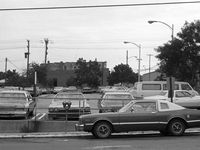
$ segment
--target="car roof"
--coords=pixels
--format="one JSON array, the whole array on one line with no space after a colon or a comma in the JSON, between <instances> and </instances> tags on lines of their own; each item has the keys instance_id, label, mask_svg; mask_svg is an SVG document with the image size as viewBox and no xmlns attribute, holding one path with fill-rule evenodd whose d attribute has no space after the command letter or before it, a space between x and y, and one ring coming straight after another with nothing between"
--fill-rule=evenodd
<instances>
[{"instance_id":1,"label":"car roof","mask_svg":"<svg viewBox=\"0 0 200 150\"><path fill-rule=\"evenodd\" d=\"M82 92L78 91L62 91L58 93L56 94L82 94Z\"/></svg>"},{"instance_id":2,"label":"car roof","mask_svg":"<svg viewBox=\"0 0 200 150\"><path fill-rule=\"evenodd\" d=\"M105 92L105 94L127 94L125 95L130 94L130 95L132 94L127 91L108 91L110 92Z\"/></svg>"}]
</instances>

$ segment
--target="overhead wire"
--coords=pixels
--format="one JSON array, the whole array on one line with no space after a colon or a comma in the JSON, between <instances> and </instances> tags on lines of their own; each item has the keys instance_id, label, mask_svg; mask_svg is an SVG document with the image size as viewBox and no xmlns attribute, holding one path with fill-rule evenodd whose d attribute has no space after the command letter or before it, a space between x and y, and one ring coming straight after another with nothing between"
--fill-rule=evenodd
<instances>
[{"instance_id":1,"label":"overhead wire","mask_svg":"<svg viewBox=\"0 0 200 150\"><path fill-rule=\"evenodd\" d=\"M189 4L193 4L200 3L200 1L182 1L180 2L177 1L173 2L161 2L157 3L159 2L145 3L138 3L122 4L111 4L95 5L91 5L69 6L61 6L45 7L31 7L15 8L1 8L0 11L18 11L35 10L42 10L59 9L80 9L97 8L103 8L120 7L128 7L145 6L149 6L166 5L172 5Z\"/></svg>"}]
</instances>

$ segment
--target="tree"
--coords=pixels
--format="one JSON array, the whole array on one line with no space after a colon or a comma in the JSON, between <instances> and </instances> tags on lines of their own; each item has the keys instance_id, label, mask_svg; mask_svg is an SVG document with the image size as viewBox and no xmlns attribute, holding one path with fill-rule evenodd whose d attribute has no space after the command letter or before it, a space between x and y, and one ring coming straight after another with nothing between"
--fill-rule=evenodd
<instances>
[{"instance_id":1,"label":"tree","mask_svg":"<svg viewBox=\"0 0 200 150\"><path fill-rule=\"evenodd\" d=\"M79 58L77 62L76 61L77 69L75 71L76 76L75 79L76 85L77 85L81 86L85 84L92 87L98 87L96 86L100 85L100 79L102 74L100 68L100 67L97 61L93 61L85 62L87 61L82 58Z\"/></svg>"},{"instance_id":2,"label":"tree","mask_svg":"<svg viewBox=\"0 0 200 150\"><path fill-rule=\"evenodd\" d=\"M185 22L185 23L181 30L182 31L177 34L178 38L174 38L174 40L164 44L164 45L157 48L156 50L159 54L156 56L160 61L160 66L159 71L160 69L161 73L166 73L167 76L174 76L177 80L190 82L189 83L194 87L197 81L197 76L200 70L200 60L199 62L200 56L199 57L200 51L200 44L199 46L200 40L200 21L195 21L191 23Z\"/></svg>"},{"instance_id":3,"label":"tree","mask_svg":"<svg viewBox=\"0 0 200 150\"><path fill-rule=\"evenodd\" d=\"M119 83L135 83L137 80L137 74L133 72L133 71L129 66L129 65L120 64L120 65L115 66L113 71L110 74L108 78L108 82L110 86L111 85Z\"/></svg>"},{"instance_id":4,"label":"tree","mask_svg":"<svg viewBox=\"0 0 200 150\"><path fill-rule=\"evenodd\" d=\"M27 77L28 81L28 85L31 86L35 83L34 82L35 70L37 73L37 80L40 85L47 86L47 69L46 65L40 65L36 63L34 63L34 62L30 64L30 68L28 74L28 79Z\"/></svg>"}]
</instances>

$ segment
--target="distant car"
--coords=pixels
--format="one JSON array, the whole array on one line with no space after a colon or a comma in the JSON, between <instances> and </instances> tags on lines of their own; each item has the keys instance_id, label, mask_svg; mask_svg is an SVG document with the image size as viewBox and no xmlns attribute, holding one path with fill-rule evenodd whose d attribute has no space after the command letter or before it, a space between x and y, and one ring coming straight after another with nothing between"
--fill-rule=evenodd
<instances>
[{"instance_id":1,"label":"distant car","mask_svg":"<svg viewBox=\"0 0 200 150\"><path fill-rule=\"evenodd\" d=\"M32 98L29 92L25 91L21 91L9 90L7 91L0 91L0 117L23 117L27 119L29 115L32 115L36 106L36 103Z\"/></svg>"},{"instance_id":2,"label":"distant car","mask_svg":"<svg viewBox=\"0 0 200 150\"><path fill-rule=\"evenodd\" d=\"M61 92L57 94L56 94L54 98L49 106L48 111L49 111L48 116L50 120L52 120L58 118L66 118L66 112L67 114L67 119L78 119L79 117L80 116L84 114L90 114L91 112L90 107L86 99L82 93L81 92L77 92L71 91L73 92ZM66 111L66 110L63 105L63 101L65 103L71 103L70 109Z\"/></svg>"},{"instance_id":3,"label":"distant car","mask_svg":"<svg viewBox=\"0 0 200 150\"><path fill-rule=\"evenodd\" d=\"M170 134L171 135L178 136L183 135L186 128L200 127L200 110L191 109L187 109L183 107L168 101L160 100L134 100L129 103L119 110L119 112L105 113L100 113L88 115L84 115L79 118L79 123L75 125L76 130L79 131L91 132L95 137L100 138L107 138L113 133L125 132L134 131L160 131L161 134L166 135Z\"/></svg>"},{"instance_id":4,"label":"distant car","mask_svg":"<svg viewBox=\"0 0 200 150\"><path fill-rule=\"evenodd\" d=\"M99 99L98 104L99 113L108 112L115 112L117 111L125 105L134 99L132 95L130 93L126 92L118 92L115 91L111 92L107 92L103 95L101 99Z\"/></svg>"},{"instance_id":5,"label":"distant car","mask_svg":"<svg viewBox=\"0 0 200 150\"><path fill-rule=\"evenodd\" d=\"M126 92L128 89L126 87L122 86L110 86L112 87L107 87L101 90L101 93L112 92Z\"/></svg>"},{"instance_id":6,"label":"distant car","mask_svg":"<svg viewBox=\"0 0 200 150\"><path fill-rule=\"evenodd\" d=\"M96 91L96 89L91 87L83 87L82 89L82 93L87 94L91 93L95 93Z\"/></svg>"},{"instance_id":7,"label":"distant car","mask_svg":"<svg viewBox=\"0 0 200 150\"><path fill-rule=\"evenodd\" d=\"M189 108L200 109L200 96L194 94L189 91L185 90L174 90L173 102L184 107ZM168 98L168 91L164 92L163 91L162 95L158 95L154 96L144 97L144 99L158 99L171 101L171 98Z\"/></svg>"},{"instance_id":8,"label":"distant car","mask_svg":"<svg viewBox=\"0 0 200 150\"><path fill-rule=\"evenodd\" d=\"M54 87L53 92L55 94L59 93L60 92L65 88L63 87Z\"/></svg>"}]
</instances>

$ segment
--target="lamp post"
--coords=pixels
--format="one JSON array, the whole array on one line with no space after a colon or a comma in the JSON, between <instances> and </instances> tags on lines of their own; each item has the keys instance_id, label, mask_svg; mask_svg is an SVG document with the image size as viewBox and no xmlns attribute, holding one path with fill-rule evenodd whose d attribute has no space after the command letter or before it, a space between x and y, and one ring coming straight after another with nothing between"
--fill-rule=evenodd
<instances>
[{"instance_id":1,"label":"lamp post","mask_svg":"<svg viewBox=\"0 0 200 150\"><path fill-rule=\"evenodd\" d=\"M160 21L151 20L147 22L150 24L155 23L161 23L165 25L170 28L172 32L171 35L172 40L173 42L174 34L174 27L173 23L171 27L169 24L168 24L164 22Z\"/></svg>"},{"instance_id":2,"label":"lamp post","mask_svg":"<svg viewBox=\"0 0 200 150\"><path fill-rule=\"evenodd\" d=\"M132 44L138 47L139 48L139 52L138 65L138 82L140 82L140 69L141 55L141 46L142 45L138 44L132 42L124 41L124 44Z\"/></svg>"}]
</instances>

